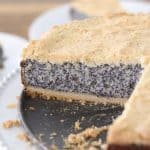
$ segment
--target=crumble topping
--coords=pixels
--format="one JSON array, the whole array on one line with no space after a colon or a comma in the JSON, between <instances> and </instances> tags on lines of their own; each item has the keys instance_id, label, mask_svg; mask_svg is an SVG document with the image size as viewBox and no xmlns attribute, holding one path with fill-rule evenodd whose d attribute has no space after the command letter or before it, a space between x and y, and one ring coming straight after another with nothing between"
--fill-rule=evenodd
<instances>
[{"instance_id":1,"label":"crumble topping","mask_svg":"<svg viewBox=\"0 0 150 150\"><path fill-rule=\"evenodd\" d=\"M86 64L93 65L103 63L109 63L107 64L114 63L138 63L141 56L145 56L150 54L149 48L150 38L150 14L139 14L135 15L122 13L120 14L110 15L102 17L98 17L87 19L80 21L74 21L70 23L63 25L55 27L47 33L41 39L37 41L33 41L29 44L27 48L24 49L23 54L23 60L29 59L33 59L42 62L49 62L62 64L64 62L81 62Z\"/></svg>"}]
</instances>

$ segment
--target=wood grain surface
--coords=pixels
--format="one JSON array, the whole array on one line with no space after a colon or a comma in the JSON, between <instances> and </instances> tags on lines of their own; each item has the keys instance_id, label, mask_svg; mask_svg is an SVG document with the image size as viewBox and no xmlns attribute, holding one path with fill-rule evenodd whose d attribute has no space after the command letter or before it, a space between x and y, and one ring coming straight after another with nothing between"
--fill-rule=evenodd
<instances>
[{"instance_id":1,"label":"wood grain surface","mask_svg":"<svg viewBox=\"0 0 150 150\"><path fill-rule=\"evenodd\" d=\"M0 32L5 32L15 34L27 38L28 28L29 26L35 18L43 12L49 9L51 9L59 6L70 1L71 0L0 0Z\"/></svg>"}]
</instances>

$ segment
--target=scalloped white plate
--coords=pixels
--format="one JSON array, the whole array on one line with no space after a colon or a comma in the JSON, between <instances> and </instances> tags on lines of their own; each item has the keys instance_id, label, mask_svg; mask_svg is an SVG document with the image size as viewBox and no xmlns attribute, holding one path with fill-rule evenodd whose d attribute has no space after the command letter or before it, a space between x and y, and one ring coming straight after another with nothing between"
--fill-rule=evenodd
<instances>
[{"instance_id":1,"label":"scalloped white plate","mask_svg":"<svg viewBox=\"0 0 150 150\"><path fill-rule=\"evenodd\" d=\"M16 137L20 134L25 133L26 133L25 128L24 130L23 126L11 128L9 129L4 129L3 126L2 126L5 121L10 120L20 120L19 111L19 99L16 97L20 96L23 88L21 84L20 75L21 74L17 72L12 76L11 76L3 88L0 87L0 115L1 113L0 120L0 150L36 150L40 149L37 146L37 145L30 144ZM15 108L8 108L8 104L9 106L11 104L15 104L18 106Z\"/></svg>"},{"instance_id":2,"label":"scalloped white plate","mask_svg":"<svg viewBox=\"0 0 150 150\"><path fill-rule=\"evenodd\" d=\"M51 10L48 11L44 13L34 20L29 29L28 35L30 40L39 39L43 33L44 33L50 30L54 25L58 25L66 23L72 20L70 14L70 9L71 7L69 3L58 8ZM123 7L127 12L135 13L139 13L140 12L145 13L150 12L150 2L145 3L147 2L137 1L139 2L134 1L120 0Z\"/></svg>"},{"instance_id":3,"label":"scalloped white plate","mask_svg":"<svg viewBox=\"0 0 150 150\"><path fill-rule=\"evenodd\" d=\"M5 59L4 63L4 67L1 69L0 70L0 83L4 80L6 76L14 70L15 70L20 67L19 66L20 58L23 47L25 47L27 43L27 41L25 39L18 36L0 32L0 42L2 46Z\"/></svg>"}]
</instances>

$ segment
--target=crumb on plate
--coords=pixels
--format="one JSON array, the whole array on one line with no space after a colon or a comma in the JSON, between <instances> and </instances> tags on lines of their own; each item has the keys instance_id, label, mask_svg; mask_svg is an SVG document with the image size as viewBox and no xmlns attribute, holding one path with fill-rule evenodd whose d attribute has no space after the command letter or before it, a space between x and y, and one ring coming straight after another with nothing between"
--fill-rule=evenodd
<instances>
[{"instance_id":1,"label":"crumb on plate","mask_svg":"<svg viewBox=\"0 0 150 150\"><path fill-rule=\"evenodd\" d=\"M12 109L16 108L17 106L17 104L15 103L9 103L7 106L7 108Z\"/></svg>"},{"instance_id":2,"label":"crumb on plate","mask_svg":"<svg viewBox=\"0 0 150 150\"><path fill-rule=\"evenodd\" d=\"M105 126L101 127L94 127L88 128L81 132L76 134L70 134L66 140L65 138L65 146L66 150L67 148L71 150L77 150L75 149L84 150L97 150L101 149L104 144L102 144L102 141L98 138L102 132L108 129L108 126Z\"/></svg>"},{"instance_id":3,"label":"crumb on plate","mask_svg":"<svg viewBox=\"0 0 150 150\"><path fill-rule=\"evenodd\" d=\"M76 130L74 131L77 131L81 129L79 120L78 119L75 123L74 129Z\"/></svg>"},{"instance_id":4,"label":"crumb on plate","mask_svg":"<svg viewBox=\"0 0 150 150\"><path fill-rule=\"evenodd\" d=\"M22 123L18 120L8 120L4 122L3 121L3 126L6 130L7 129L14 127L19 127L21 124Z\"/></svg>"},{"instance_id":5,"label":"crumb on plate","mask_svg":"<svg viewBox=\"0 0 150 150\"><path fill-rule=\"evenodd\" d=\"M30 144L31 140L27 134L25 133L19 133L17 136L17 138L25 142L29 142Z\"/></svg>"},{"instance_id":6,"label":"crumb on plate","mask_svg":"<svg viewBox=\"0 0 150 150\"><path fill-rule=\"evenodd\" d=\"M34 111L35 111L35 108L31 106L30 105L29 110Z\"/></svg>"}]
</instances>

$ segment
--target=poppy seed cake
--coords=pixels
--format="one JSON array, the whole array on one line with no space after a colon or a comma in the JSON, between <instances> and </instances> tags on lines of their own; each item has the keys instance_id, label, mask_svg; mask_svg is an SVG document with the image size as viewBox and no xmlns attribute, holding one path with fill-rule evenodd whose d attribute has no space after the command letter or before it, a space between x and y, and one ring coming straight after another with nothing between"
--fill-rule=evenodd
<instances>
[{"instance_id":1,"label":"poppy seed cake","mask_svg":"<svg viewBox=\"0 0 150 150\"><path fill-rule=\"evenodd\" d=\"M90 101L116 103L122 103L129 98L123 113L113 124L108 132L108 150L120 150L128 149L133 150L137 149L146 150L150 150L150 129L149 131L150 121L149 117L150 111L149 82L150 70L149 59L150 51L150 14L141 14L133 15L132 14L120 14L110 15L103 17L98 17L80 21L75 21L69 24L55 27L48 33L39 40L31 42L28 47L24 49L21 64L21 73L22 81L28 94L32 96L41 96L49 100L52 96L61 99L69 100L71 99L83 101ZM143 63L141 61L143 57L145 58Z\"/></svg>"},{"instance_id":2,"label":"poppy seed cake","mask_svg":"<svg viewBox=\"0 0 150 150\"><path fill-rule=\"evenodd\" d=\"M38 94L40 90L48 98L52 96L69 98L74 99L85 99L96 100L103 98L119 99L126 100L131 94L142 73L143 67L140 62L140 58L142 55L146 55L150 53L147 48L150 42L148 38L150 34L149 28L150 26L150 15L142 15L119 14L115 15L111 15L106 17L98 17L81 21L75 21L69 24L55 27L40 40L31 42L28 47L24 49L22 62L21 63L22 81L28 91L37 91ZM80 98L78 98L78 94L80 94Z\"/></svg>"}]
</instances>

